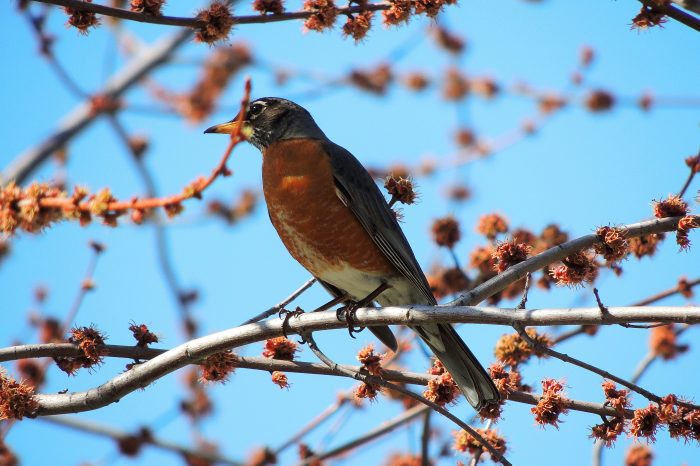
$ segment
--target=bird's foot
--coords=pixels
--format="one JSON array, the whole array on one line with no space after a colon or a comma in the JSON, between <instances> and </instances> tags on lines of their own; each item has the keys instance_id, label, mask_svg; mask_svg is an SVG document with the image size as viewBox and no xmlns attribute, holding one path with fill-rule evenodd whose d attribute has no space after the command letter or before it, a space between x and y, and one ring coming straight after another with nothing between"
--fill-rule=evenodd
<instances>
[{"instance_id":1,"label":"bird's foot","mask_svg":"<svg viewBox=\"0 0 700 466\"><path fill-rule=\"evenodd\" d=\"M287 338L287 331L290 329L289 322L292 317L298 317L306 312L300 307L297 307L294 311L290 311L286 309L282 308L278 313L279 318L283 320L282 327L282 331L285 338ZM302 337L302 342L299 343L305 343Z\"/></svg>"},{"instance_id":2,"label":"bird's foot","mask_svg":"<svg viewBox=\"0 0 700 466\"><path fill-rule=\"evenodd\" d=\"M365 305L360 302L352 302L340 308L336 312L336 316L339 321L345 320L349 334L353 339L355 338L354 333L360 333L366 327L355 325L355 315L358 309Z\"/></svg>"}]
</instances>

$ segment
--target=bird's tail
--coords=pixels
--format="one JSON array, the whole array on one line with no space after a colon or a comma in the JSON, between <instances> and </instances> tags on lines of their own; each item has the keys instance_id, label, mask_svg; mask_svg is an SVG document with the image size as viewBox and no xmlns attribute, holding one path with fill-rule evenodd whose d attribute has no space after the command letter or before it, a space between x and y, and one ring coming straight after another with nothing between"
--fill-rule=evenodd
<instances>
[{"instance_id":1,"label":"bird's tail","mask_svg":"<svg viewBox=\"0 0 700 466\"><path fill-rule=\"evenodd\" d=\"M437 358L441 361L469 402L477 411L489 404L498 402L500 398L498 391L489 375L451 325L447 324L433 324L413 328L423 339Z\"/></svg>"}]
</instances>

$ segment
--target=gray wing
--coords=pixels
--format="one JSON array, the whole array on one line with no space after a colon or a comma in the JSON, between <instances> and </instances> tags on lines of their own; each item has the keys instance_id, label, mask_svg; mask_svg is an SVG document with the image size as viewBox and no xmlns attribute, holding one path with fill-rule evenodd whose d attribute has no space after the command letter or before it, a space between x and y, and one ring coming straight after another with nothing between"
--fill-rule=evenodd
<instances>
[{"instance_id":1,"label":"gray wing","mask_svg":"<svg viewBox=\"0 0 700 466\"><path fill-rule=\"evenodd\" d=\"M348 151L342 147L330 141L325 141L324 146L331 159L336 185L340 193L344 197L343 201L370 235L373 241L400 273L413 283L425 298L425 302L412 304L437 304L424 275L403 232L386 200L375 182L359 161Z\"/></svg>"}]
</instances>

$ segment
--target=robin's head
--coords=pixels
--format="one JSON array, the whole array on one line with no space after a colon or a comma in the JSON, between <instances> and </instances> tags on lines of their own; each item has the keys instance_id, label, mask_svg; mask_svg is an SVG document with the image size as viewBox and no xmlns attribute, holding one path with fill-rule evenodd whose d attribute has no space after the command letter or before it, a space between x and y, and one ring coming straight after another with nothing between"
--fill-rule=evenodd
<instances>
[{"instance_id":1,"label":"robin's head","mask_svg":"<svg viewBox=\"0 0 700 466\"><path fill-rule=\"evenodd\" d=\"M243 122L245 129L249 131L248 141L262 151L273 143L281 140L298 138L325 139L326 137L315 122L308 111L294 102L285 99L274 97L264 97L249 103ZM234 132L239 125L239 114L230 121L208 128L204 133L221 133L230 134Z\"/></svg>"}]
</instances>

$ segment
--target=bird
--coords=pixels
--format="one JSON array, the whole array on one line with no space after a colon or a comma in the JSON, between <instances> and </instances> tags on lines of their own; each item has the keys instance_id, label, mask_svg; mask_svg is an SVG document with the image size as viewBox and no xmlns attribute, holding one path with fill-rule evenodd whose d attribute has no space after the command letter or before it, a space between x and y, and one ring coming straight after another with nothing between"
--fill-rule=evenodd
<instances>
[{"instance_id":1,"label":"bird","mask_svg":"<svg viewBox=\"0 0 700 466\"><path fill-rule=\"evenodd\" d=\"M320 128L308 111L292 101L277 97L265 97L251 101L244 110L245 115L206 129L204 133L235 133L242 124L248 141L262 152L262 174L263 192L271 222L289 253L305 268L339 301L352 304L389 306L412 305L437 305L436 300L394 213L371 175L349 151L331 141ZM468 401L477 411L500 400L499 394L491 378L455 330L450 324L434 323L411 327L422 339L450 374ZM388 347L396 352L397 342L389 327L373 327L369 329Z\"/></svg>"}]
</instances>

